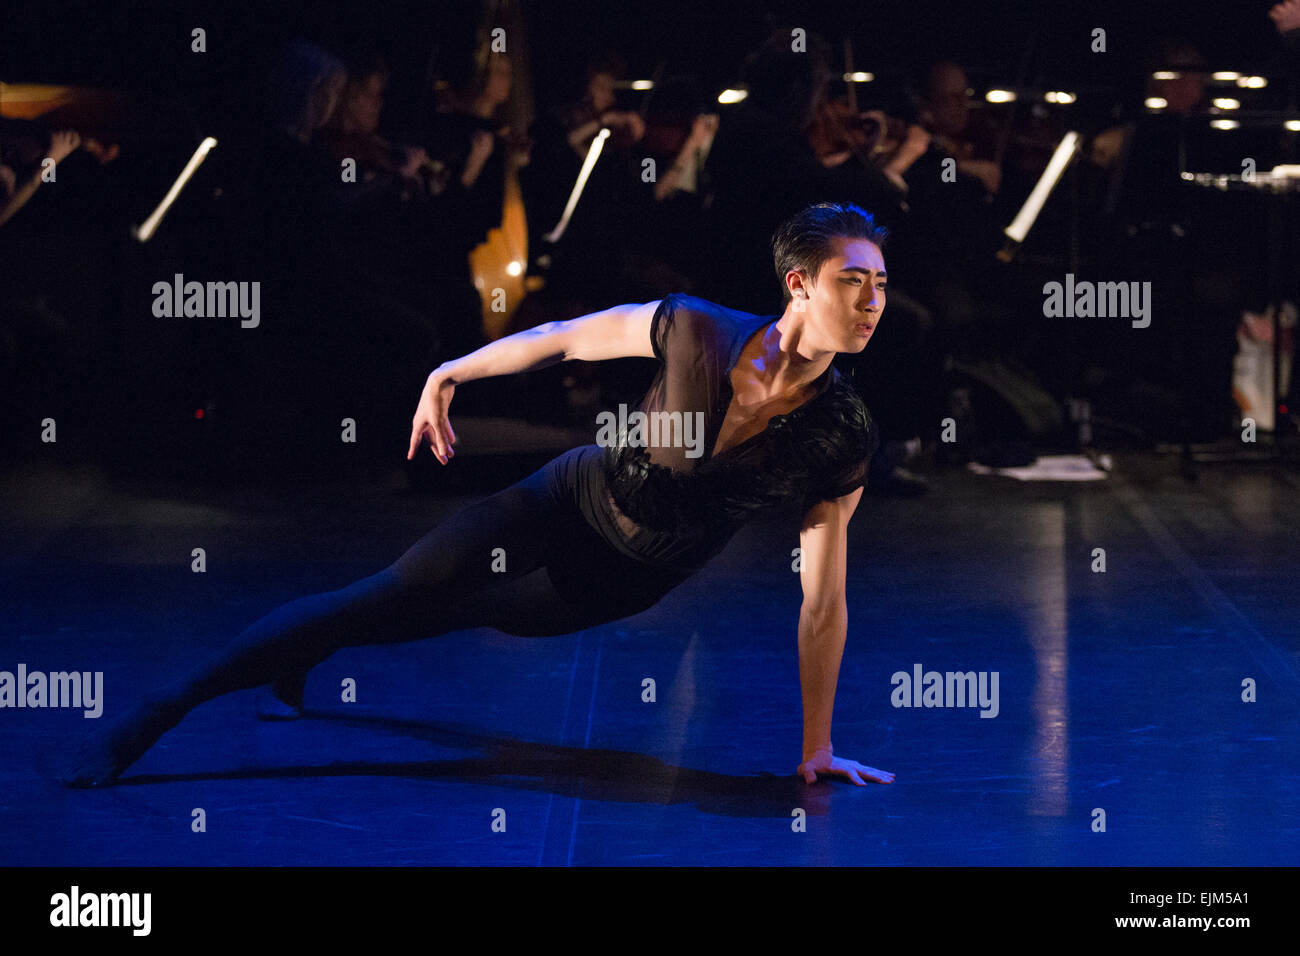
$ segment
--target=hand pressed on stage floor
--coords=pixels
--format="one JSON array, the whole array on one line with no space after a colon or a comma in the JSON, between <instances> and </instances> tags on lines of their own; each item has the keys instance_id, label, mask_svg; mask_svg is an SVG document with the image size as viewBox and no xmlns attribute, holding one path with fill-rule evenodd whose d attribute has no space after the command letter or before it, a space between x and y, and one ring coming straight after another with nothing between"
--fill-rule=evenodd
<instances>
[{"instance_id":1,"label":"hand pressed on stage floor","mask_svg":"<svg viewBox=\"0 0 1300 956\"><path fill-rule=\"evenodd\" d=\"M865 786L867 781L888 784L893 782L894 774L867 766L846 758L836 757L828 747L816 751L797 768L797 773L803 776L806 783L815 783L819 775L840 777L848 780L859 786Z\"/></svg>"}]
</instances>

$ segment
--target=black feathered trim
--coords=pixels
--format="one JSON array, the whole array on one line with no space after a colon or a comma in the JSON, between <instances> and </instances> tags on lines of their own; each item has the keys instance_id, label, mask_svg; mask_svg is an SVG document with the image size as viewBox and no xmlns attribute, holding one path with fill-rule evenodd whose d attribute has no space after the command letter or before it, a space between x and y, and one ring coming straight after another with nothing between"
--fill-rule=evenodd
<instances>
[{"instance_id":1,"label":"black feathered trim","mask_svg":"<svg viewBox=\"0 0 1300 956\"><path fill-rule=\"evenodd\" d=\"M880 446L879 431L857 392L847 383L837 382L818 397L791 412L773 417L767 426L760 468L738 462L703 468L697 473L682 473L650 461L647 448L637 445L605 449L605 479L619 509L641 527L689 538L704 538L736 527L755 514L835 482L836 474L868 462Z\"/></svg>"}]
</instances>

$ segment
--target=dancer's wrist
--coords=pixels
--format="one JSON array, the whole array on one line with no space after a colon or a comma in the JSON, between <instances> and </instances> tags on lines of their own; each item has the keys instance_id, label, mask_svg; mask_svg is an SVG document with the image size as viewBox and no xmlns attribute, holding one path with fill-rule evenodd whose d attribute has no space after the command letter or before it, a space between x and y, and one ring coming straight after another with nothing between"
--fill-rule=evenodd
<instances>
[{"instance_id":1,"label":"dancer's wrist","mask_svg":"<svg viewBox=\"0 0 1300 956\"><path fill-rule=\"evenodd\" d=\"M455 385L460 384L455 377L453 369L454 362L444 362L430 373L427 380L428 384L438 387L444 384Z\"/></svg>"}]
</instances>

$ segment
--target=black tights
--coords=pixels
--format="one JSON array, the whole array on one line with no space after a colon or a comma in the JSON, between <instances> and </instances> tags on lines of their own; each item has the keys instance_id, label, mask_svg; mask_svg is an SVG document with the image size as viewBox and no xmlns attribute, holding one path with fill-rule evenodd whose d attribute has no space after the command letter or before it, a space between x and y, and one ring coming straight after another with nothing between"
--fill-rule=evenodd
<instances>
[{"instance_id":1,"label":"black tights","mask_svg":"<svg viewBox=\"0 0 1300 956\"><path fill-rule=\"evenodd\" d=\"M204 701L229 692L275 682L279 687L300 688L307 671L343 647L406 642L473 627L490 627L516 636L561 635L640 613L689 576L687 572L655 568L615 552L585 521L575 503L578 449L573 449L518 483L450 515L388 567L339 590L306 596L283 604L244 630L231 644L193 674L164 691L156 703L180 715Z\"/></svg>"},{"instance_id":2,"label":"black tights","mask_svg":"<svg viewBox=\"0 0 1300 956\"><path fill-rule=\"evenodd\" d=\"M307 671L343 647L411 641L482 625L523 637L565 634L632 615L647 609L689 576L689 572L651 566L615 551L584 519L579 504L592 496L590 471L580 468L584 447L563 454L521 482L450 515L386 569L338 590L303 597L280 606L247 628L226 648L193 673L148 697L90 738L62 779L70 786L85 787L108 785L192 708L218 695L271 683L283 702L296 710Z\"/></svg>"}]
</instances>

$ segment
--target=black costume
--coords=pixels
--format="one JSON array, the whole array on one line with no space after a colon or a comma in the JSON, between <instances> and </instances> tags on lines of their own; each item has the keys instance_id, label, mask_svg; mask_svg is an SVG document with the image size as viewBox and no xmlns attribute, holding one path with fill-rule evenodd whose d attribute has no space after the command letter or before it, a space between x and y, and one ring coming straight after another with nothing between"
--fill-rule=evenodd
<instances>
[{"instance_id":1,"label":"black costume","mask_svg":"<svg viewBox=\"0 0 1300 956\"><path fill-rule=\"evenodd\" d=\"M811 503L841 496L862 485L879 439L866 407L833 365L819 378L817 395L792 412L772 418L765 430L714 457L713 448L731 399L729 375L747 341L775 321L676 293L662 301L651 324L654 351L663 364L641 404L641 412L703 413L703 455L688 455L689 448L586 445L568 451L523 480L448 517L385 570L342 589L290 601L256 622L204 667L128 715L118 736L155 739L197 704L224 693L275 681L278 695L289 702L300 696L307 670L345 646L404 642L482 625L525 637L568 633L642 612L719 552L748 516L791 499ZM134 761L144 748L109 743L126 748L119 769Z\"/></svg>"},{"instance_id":2,"label":"black costume","mask_svg":"<svg viewBox=\"0 0 1300 956\"><path fill-rule=\"evenodd\" d=\"M630 443L587 458L601 462L601 473L609 494L587 518L617 550L641 559L695 570L717 554L745 521L755 513L790 500L801 500L804 512L817 501L844 496L865 483L869 461L880 443L876 427L857 393L832 364L818 379L816 396L787 414L774 416L763 431L715 456L714 447L732 398L730 374L747 342L777 320L777 316L755 316L679 293L662 300L651 326L652 345L662 366L638 409L648 415L703 413L703 452L693 458L681 443L647 447Z\"/></svg>"}]
</instances>

